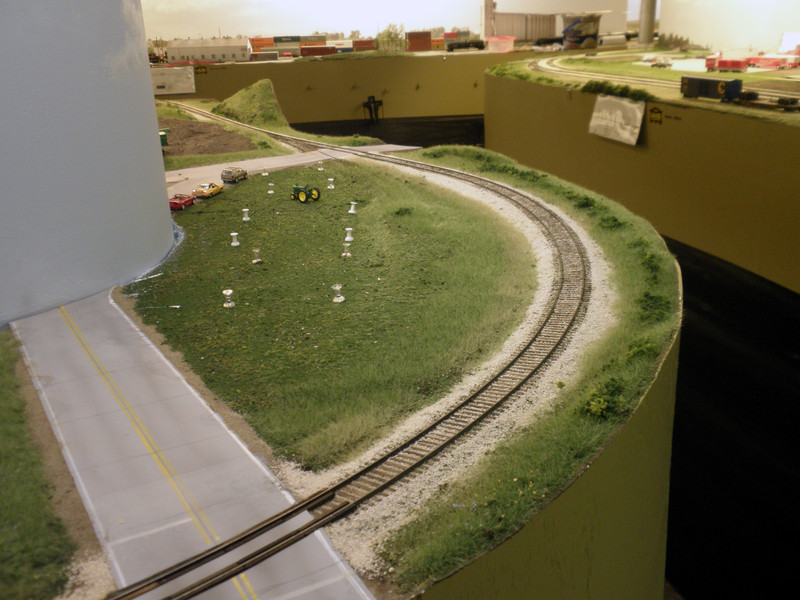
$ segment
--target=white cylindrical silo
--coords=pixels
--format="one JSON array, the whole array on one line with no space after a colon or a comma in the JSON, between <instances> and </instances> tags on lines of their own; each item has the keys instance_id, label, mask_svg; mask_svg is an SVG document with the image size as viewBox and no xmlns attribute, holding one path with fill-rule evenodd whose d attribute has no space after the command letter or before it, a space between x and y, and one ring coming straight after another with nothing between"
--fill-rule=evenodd
<instances>
[{"instance_id":1,"label":"white cylindrical silo","mask_svg":"<svg viewBox=\"0 0 800 600\"><path fill-rule=\"evenodd\" d=\"M78 299L131 279L157 264L172 248L173 240L140 4L138 0L76 0L66 3L43 0L3 3L3 21L0 114L0 324Z\"/></svg>"}]
</instances>

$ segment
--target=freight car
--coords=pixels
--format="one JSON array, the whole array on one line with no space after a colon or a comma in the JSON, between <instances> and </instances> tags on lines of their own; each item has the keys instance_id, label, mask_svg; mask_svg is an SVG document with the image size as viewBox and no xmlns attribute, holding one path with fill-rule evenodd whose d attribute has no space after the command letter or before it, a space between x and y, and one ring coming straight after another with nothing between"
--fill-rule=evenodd
<instances>
[{"instance_id":1,"label":"freight car","mask_svg":"<svg viewBox=\"0 0 800 600\"><path fill-rule=\"evenodd\" d=\"M798 56L792 55L760 55L747 58L749 66L772 69L779 69L796 68L798 65Z\"/></svg>"},{"instance_id":2,"label":"freight car","mask_svg":"<svg viewBox=\"0 0 800 600\"><path fill-rule=\"evenodd\" d=\"M452 52L459 49L474 49L481 50L485 49L485 42L482 40L460 40L456 41L447 41L447 51Z\"/></svg>"},{"instance_id":3,"label":"freight car","mask_svg":"<svg viewBox=\"0 0 800 600\"><path fill-rule=\"evenodd\" d=\"M708 72L716 71L725 72L723 71L746 72L748 67L748 59L725 59L718 56L710 56L705 59L705 67Z\"/></svg>"},{"instance_id":4,"label":"freight car","mask_svg":"<svg viewBox=\"0 0 800 600\"><path fill-rule=\"evenodd\" d=\"M681 92L684 97L691 98L703 97L708 98L721 99L723 102L738 99L742 92L742 80L738 79L731 79L713 78L689 76L683 76L681 79Z\"/></svg>"}]
</instances>

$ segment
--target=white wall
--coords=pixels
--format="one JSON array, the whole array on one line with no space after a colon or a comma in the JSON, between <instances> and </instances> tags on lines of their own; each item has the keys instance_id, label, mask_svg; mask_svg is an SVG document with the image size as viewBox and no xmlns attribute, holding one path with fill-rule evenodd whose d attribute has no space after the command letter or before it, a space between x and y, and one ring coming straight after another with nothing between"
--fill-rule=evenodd
<instances>
[{"instance_id":1,"label":"white wall","mask_svg":"<svg viewBox=\"0 0 800 600\"><path fill-rule=\"evenodd\" d=\"M496 12L505 13L552 14L558 14L556 22L556 35L560 35L564 27L560 13L578 12L611 11L603 15L600 21L600 34L622 32L626 30L628 0L496 0L497 5Z\"/></svg>"},{"instance_id":2,"label":"white wall","mask_svg":"<svg viewBox=\"0 0 800 600\"><path fill-rule=\"evenodd\" d=\"M688 38L692 42L715 50L751 49L757 51L777 51L784 32L800 31L800 3L795 0L761 0L757 2L750 0L662 0L659 34L673 34Z\"/></svg>"},{"instance_id":3,"label":"white wall","mask_svg":"<svg viewBox=\"0 0 800 600\"><path fill-rule=\"evenodd\" d=\"M173 241L143 26L139 0L74 0L67 2L28 0L24 2L4 2L0 70L3 91L0 95L0 274L0 323L48 309L132 279L158 263L172 247Z\"/></svg>"}]
</instances>

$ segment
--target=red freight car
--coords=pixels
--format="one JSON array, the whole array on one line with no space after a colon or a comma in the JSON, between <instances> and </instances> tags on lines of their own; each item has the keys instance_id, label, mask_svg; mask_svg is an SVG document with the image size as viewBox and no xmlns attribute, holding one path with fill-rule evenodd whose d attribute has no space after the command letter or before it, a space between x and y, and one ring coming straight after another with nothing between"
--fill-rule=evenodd
<instances>
[{"instance_id":1,"label":"red freight car","mask_svg":"<svg viewBox=\"0 0 800 600\"><path fill-rule=\"evenodd\" d=\"M783 69L797 67L796 56L780 55L760 55L747 58L749 66L772 69Z\"/></svg>"},{"instance_id":2,"label":"red freight car","mask_svg":"<svg viewBox=\"0 0 800 600\"><path fill-rule=\"evenodd\" d=\"M312 46L300 46L301 56L319 56L335 54L336 52L336 48L332 46L321 46L316 45Z\"/></svg>"},{"instance_id":3,"label":"red freight car","mask_svg":"<svg viewBox=\"0 0 800 600\"><path fill-rule=\"evenodd\" d=\"M748 59L725 59L718 56L712 56L706 58L705 66L707 71L718 71L723 72L727 71L740 72L745 72L748 67Z\"/></svg>"}]
</instances>

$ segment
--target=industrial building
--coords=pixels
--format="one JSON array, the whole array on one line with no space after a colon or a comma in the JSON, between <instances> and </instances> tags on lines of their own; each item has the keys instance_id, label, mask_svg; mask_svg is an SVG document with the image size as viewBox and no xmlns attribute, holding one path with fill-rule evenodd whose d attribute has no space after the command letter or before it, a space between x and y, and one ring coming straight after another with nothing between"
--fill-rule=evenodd
<instances>
[{"instance_id":1,"label":"industrial building","mask_svg":"<svg viewBox=\"0 0 800 600\"><path fill-rule=\"evenodd\" d=\"M231 62L241 62L248 61L253 50L248 37L231 38L191 39L169 41L166 48L167 56L167 62L171 63L188 61Z\"/></svg>"},{"instance_id":2,"label":"industrial building","mask_svg":"<svg viewBox=\"0 0 800 600\"><path fill-rule=\"evenodd\" d=\"M527 13L503 12L503 3L484 0L481 16L481 38L497 36L515 36L517 41L535 42L539 39L561 36L565 29L570 25L570 21L564 18L564 14L575 13L602 13L599 23L599 35L625 32L627 25L627 0L609 0L601 2L597 0L538 0L528 3L531 11Z\"/></svg>"}]
</instances>

